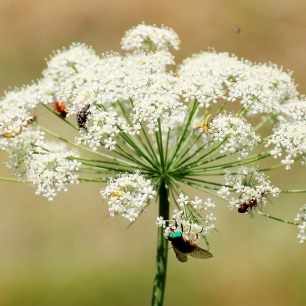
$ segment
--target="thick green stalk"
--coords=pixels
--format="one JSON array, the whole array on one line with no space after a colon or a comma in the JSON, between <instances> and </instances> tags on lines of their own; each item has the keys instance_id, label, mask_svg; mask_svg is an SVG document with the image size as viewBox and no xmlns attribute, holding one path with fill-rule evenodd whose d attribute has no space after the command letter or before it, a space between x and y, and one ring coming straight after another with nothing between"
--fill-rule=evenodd
<instances>
[{"instance_id":1,"label":"thick green stalk","mask_svg":"<svg viewBox=\"0 0 306 306\"><path fill-rule=\"evenodd\" d=\"M166 280L167 265L168 247L168 241L163 235L163 227L158 227L157 255L156 256L156 270L153 287L152 302L151 306L159 306L163 305L163 301L164 297ZM159 216L162 216L164 220L169 220L169 205L168 192L165 181L163 181L160 186L159 193Z\"/></svg>"}]
</instances>

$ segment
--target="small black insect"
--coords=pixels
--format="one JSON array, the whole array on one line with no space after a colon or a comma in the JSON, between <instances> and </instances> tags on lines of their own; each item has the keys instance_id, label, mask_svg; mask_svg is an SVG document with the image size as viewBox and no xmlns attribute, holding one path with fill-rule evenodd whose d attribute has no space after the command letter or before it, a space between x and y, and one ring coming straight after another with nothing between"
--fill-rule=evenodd
<instances>
[{"instance_id":1,"label":"small black insect","mask_svg":"<svg viewBox=\"0 0 306 306\"><path fill-rule=\"evenodd\" d=\"M85 125L87 121L87 116L91 113L88 110L90 106L90 104L87 104L83 106L80 111L78 111L76 116L77 118L77 122L78 128L84 128L86 131L87 129Z\"/></svg>"}]
</instances>

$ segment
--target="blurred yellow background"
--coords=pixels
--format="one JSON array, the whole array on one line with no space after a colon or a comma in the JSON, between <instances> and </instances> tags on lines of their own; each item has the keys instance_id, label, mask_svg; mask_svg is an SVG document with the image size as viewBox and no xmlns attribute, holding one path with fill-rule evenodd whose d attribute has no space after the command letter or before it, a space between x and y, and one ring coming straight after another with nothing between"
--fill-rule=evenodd
<instances>
[{"instance_id":1,"label":"blurred yellow background","mask_svg":"<svg viewBox=\"0 0 306 306\"><path fill-rule=\"evenodd\" d=\"M172 27L180 35L181 49L175 53L177 62L194 53L213 47L218 51L225 51L255 62L272 62L294 71L294 78L299 85L298 90L302 93L306 93L306 2L302 0L231 1L225 0L179 0L157 1L133 0L127 1L109 0L0 0L0 92L39 79L45 66L45 59L56 49L69 46L72 42L83 42L92 46L98 54L111 50L120 51L120 39L128 29L142 22ZM45 198L33 195L35 190L32 186L0 182L0 305L150 305L155 265L156 231L155 220L158 208L154 202L136 223L127 230L128 222L119 217L107 219L107 206L102 201L98 191L103 187L98 184L85 184L69 187L68 193L58 195L53 202L48 202ZM214 258L206 261L191 259L185 265L178 262L170 249L165 305L276 305L280 306L306 305L306 245L299 245L297 238L298 228L257 216L253 219L228 210L223 202L216 209L218 232L209 237ZM283 195L268 206L267 213L293 221L300 205L306 203L306 195L297 196ZM272 183L282 188L305 188L305 168L297 165L290 171L281 170L270 174ZM1 165L0 176L10 176L10 170ZM241 34L236 33L237 28L241 28Z\"/></svg>"}]
</instances>

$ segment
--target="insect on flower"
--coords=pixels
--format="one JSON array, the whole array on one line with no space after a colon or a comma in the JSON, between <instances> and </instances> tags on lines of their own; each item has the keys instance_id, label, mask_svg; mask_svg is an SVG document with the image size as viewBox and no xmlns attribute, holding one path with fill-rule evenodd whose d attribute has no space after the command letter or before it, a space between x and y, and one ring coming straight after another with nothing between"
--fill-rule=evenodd
<instances>
[{"instance_id":1,"label":"insect on flower","mask_svg":"<svg viewBox=\"0 0 306 306\"><path fill-rule=\"evenodd\" d=\"M29 119L27 121L28 124L30 124L34 122L37 122L37 117L38 119L37 115L33 114L34 115L31 115Z\"/></svg>"},{"instance_id":2,"label":"insect on flower","mask_svg":"<svg viewBox=\"0 0 306 306\"><path fill-rule=\"evenodd\" d=\"M203 124L198 122L194 122L191 124L195 126L194 131L202 129L203 133L208 134L209 132L209 126L208 122L211 116L211 114L208 114L206 118L204 123Z\"/></svg>"},{"instance_id":3,"label":"insect on flower","mask_svg":"<svg viewBox=\"0 0 306 306\"><path fill-rule=\"evenodd\" d=\"M238 209L238 212L241 213L247 213L247 212L249 208L252 209L253 207L257 207L258 205L258 203L256 199L251 199L249 202L249 204L245 203L241 204ZM262 196L265 196L265 193L262 193Z\"/></svg>"},{"instance_id":4,"label":"insect on flower","mask_svg":"<svg viewBox=\"0 0 306 306\"><path fill-rule=\"evenodd\" d=\"M187 262L188 258L187 259L187 255L200 259L207 259L213 257L213 256L210 252L199 247L198 247L196 242L190 239L183 234L183 229L182 227L182 231L176 231L175 228L172 228L172 232L169 234L167 239L171 242L174 251L177 258L180 262Z\"/></svg>"},{"instance_id":5,"label":"insect on flower","mask_svg":"<svg viewBox=\"0 0 306 306\"><path fill-rule=\"evenodd\" d=\"M55 102L54 105L54 110L59 113L59 114L62 118L66 118L66 117L68 113L66 110L66 106L65 103L59 102Z\"/></svg>"},{"instance_id":6,"label":"insect on flower","mask_svg":"<svg viewBox=\"0 0 306 306\"><path fill-rule=\"evenodd\" d=\"M119 190L117 191L115 191L111 192L111 196L113 197L117 196L118 197L122 197L124 193L122 192L124 191Z\"/></svg>"},{"instance_id":7,"label":"insect on flower","mask_svg":"<svg viewBox=\"0 0 306 306\"><path fill-rule=\"evenodd\" d=\"M244 203L240 205L238 209L238 212L241 213L246 213L247 212L249 207L250 207L248 204Z\"/></svg>"},{"instance_id":8,"label":"insect on flower","mask_svg":"<svg viewBox=\"0 0 306 306\"><path fill-rule=\"evenodd\" d=\"M18 135L22 132L22 128L20 125L19 130L19 131L15 133L5 132L1 135L2 137L7 138L12 138Z\"/></svg>"},{"instance_id":9,"label":"insect on flower","mask_svg":"<svg viewBox=\"0 0 306 306\"><path fill-rule=\"evenodd\" d=\"M91 113L88 110L90 106L90 104L87 104L83 106L79 112L78 110L76 117L77 115L77 120L78 128L84 128L86 131L87 129L85 125L87 121L87 116Z\"/></svg>"}]
</instances>

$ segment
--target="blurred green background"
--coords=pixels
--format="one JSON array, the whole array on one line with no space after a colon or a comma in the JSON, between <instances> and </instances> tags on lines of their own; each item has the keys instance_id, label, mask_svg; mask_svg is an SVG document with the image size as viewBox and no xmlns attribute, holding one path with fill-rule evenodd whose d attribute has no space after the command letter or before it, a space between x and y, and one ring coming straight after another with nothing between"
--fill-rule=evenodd
<instances>
[{"instance_id":1,"label":"blurred green background","mask_svg":"<svg viewBox=\"0 0 306 306\"><path fill-rule=\"evenodd\" d=\"M306 17L306 0L231 1L225 0L170 0L166 1L72 0L0 0L0 92L28 83L40 77L45 61L52 51L75 42L83 42L92 46L98 54L111 50L120 51L120 40L126 30L144 21L148 24L164 24L174 29L179 35L182 43L180 51L175 53L177 62L210 46L219 51L226 51L256 62L272 62L294 71L294 78L299 85L298 90L302 93L306 93ZM58 195L52 203L35 195L33 186L0 182L0 305L150 305L155 260L157 207L154 202L131 228L127 229L128 222L119 217L107 219L107 206L102 201L98 191L103 187L98 184L85 184L69 187L68 193ZM225 209L223 202L216 209L218 232L209 237L214 258L206 261L190 260L185 264L179 263L170 249L165 305L306 305L306 245L300 245L296 237L298 231L295 227L257 216L253 219ZM305 195L294 196L283 195L268 206L267 212L276 216L293 220L300 206L306 202ZM305 188L305 168L297 165L290 171L281 170L270 174L272 183L282 188ZM0 176L10 176L10 170L1 165ZM242 28L240 34L234 33L238 27ZM1 161L6 157L1 153Z\"/></svg>"}]
</instances>

